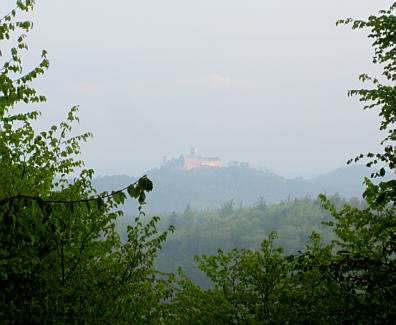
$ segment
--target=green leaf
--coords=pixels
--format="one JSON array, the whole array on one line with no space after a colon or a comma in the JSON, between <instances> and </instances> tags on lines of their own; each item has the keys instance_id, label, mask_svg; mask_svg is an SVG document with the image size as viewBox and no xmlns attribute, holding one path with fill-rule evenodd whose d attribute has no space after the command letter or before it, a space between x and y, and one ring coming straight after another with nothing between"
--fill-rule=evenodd
<instances>
[{"instance_id":1,"label":"green leaf","mask_svg":"<svg viewBox=\"0 0 396 325\"><path fill-rule=\"evenodd\" d=\"M148 192L152 190L153 189L153 185L152 181L145 176L142 176L138 181L138 187L142 190Z\"/></svg>"},{"instance_id":2,"label":"green leaf","mask_svg":"<svg viewBox=\"0 0 396 325\"><path fill-rule=\"evenodd\" d=\"M139 196L139 190L136 188L135 188L134 184L132 184L128 186L127 191L130 197L133 198L138 198Z\"/></svg>"},{"instance_id":3,"label":"green leaf","mask_svg":"<svg viewBox=\"0 0 396 325\"><path fill-rule=\"evenodd\" d=\"M104 201L102 197L98 197L96 200L98 210L102 210L102 209L105 205Z\"/></svg>"},{"instance_id":4,"label":"green leaf","mask_svg":"<svg viewBox=\"0 0 396 325\"><path fill-rule=\"evenodd\" d=\"M39 198L37 198L36 201L37 202L40 209L42 210L44 207L44 203L43 199Z\"/></svg>"},{"instance_id":5,"label":"green leaf","mask_svg":"<svg viewBox=\"0 0 396 325\"><path fill-rule=\"evenodd\" d=\"M144 192L141 192L138 199L139 204L144 204L145 202L146 196Z\"/></svg>"}]
</instances>

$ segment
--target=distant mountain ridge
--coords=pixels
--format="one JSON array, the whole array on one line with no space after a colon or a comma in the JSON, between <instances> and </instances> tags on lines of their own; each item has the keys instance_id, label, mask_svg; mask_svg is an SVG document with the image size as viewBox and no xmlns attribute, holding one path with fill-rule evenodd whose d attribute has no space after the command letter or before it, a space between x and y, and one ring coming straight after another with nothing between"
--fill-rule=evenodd
<instances>
[{"instance_id":1,"label":"distant mountain ridge","mask_svg":"<svg viewBox=\"0 0 396 325\"><path fill-rule=\"evenodd\" d=\"M199 209L220 207L222 203L232 200L237 205L253 205L261 198L270 203L306 196L315 197L320 193L333 194L337 193L346 198L361 196L363 189L363 177L370 175L371 170L361 165L356 165L339 168L308 180L301 178L287 179L269 171L240 166L218 168L214 167L201 167L188 170L180 170L164 166L160 168L149 170L147 174L154 184L154 189L148 196L144 211L152 213L164 213L172 211L182 211L188 206ZM92 183L99 191L110 190L121 188L135 181L138 178L122 175L116 176L106 176L95 178ZM137 211L137 203L133 200L127 200L124 210L128 213Z\"/></svg>"}]
</instances>

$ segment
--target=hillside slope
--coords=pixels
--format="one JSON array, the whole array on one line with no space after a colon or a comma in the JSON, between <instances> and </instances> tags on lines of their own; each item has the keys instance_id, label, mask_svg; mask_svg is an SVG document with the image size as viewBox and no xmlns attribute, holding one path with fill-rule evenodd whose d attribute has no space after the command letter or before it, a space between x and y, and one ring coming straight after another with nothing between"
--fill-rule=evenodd
<instances>
[{"instance_id":1,"label":"hillside slope","mask_svg":"<svg viewBox=\"0 0 396 325\"><path fill-rule=\"evenodd\" d=\"M225 202L232 200L237 205L254 205L260 198L269 203L275 203L284 200L307 196L315 197L320 193L332 194L337 193L341 196L348 197L360 196L363 188L362 183L363 176L369 176L370 170L362 166L356 165L337 169L309 180L299 178L287 179L268 171L239 166L222 168L204 167L192 169L187 171L163 167L148 171L147 174L154 184L154 190L148 195L147 204L144 210L151 213L162 213L172 211L183 211L188 206L199 209L212 208L218 208ZM134 182L136 177L125 176L107 176L94 179L94 184L100 191L120 188ZM136 201L127 200L125 207L126 212L137 211Z\"/></svg>"}]
</instances>

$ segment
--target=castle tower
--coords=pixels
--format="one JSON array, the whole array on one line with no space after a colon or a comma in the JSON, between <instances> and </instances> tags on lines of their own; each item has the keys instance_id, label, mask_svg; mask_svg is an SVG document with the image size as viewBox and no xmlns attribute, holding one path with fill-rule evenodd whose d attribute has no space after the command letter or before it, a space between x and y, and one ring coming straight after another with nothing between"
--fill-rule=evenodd
<instances>
[{"instance_id":1,"label":"castle tower","mask_svg":"<svg viewBox=\"0 0 396 325\"><path fill-rule=\"evenodd\" d=\"M198 157L198 151L197 147L192 147L191 150L191 156L196 157Z\"/></svg>"}]
</instances>

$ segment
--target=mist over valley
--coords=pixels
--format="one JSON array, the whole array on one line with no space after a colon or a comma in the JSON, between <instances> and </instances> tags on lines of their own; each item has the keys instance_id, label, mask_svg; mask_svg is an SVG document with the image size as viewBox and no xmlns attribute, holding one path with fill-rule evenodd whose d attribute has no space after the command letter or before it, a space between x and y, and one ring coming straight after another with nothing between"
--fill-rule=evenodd
<instances>
[{"instance_id":1,"label":"mist over valley","mask_svg":"<svg viewBox=\"0 0 396 325\"><path fill-rule=\"evenodd\" d=\"M308 197L315 198L321 193L332 195L336 193L344 198L360 197L363 190L363 177L369 177L372 171L363 165L351 165L337 169L310 179L300 177L294 178L286 178L276 174L267 169L250 168L247 162L235 162L223 163L219 157L206 158L196 155L182 155L175 159L164 158L164 162L161 167L148 170L144 173L153 181L154 187L146 199L147 204L143 208L147 213L161 214L175 211L179 212L184 210L188 205L195 209L218 209L223 203L233 200L234 204L251 206L257 203L259 199L265 200L269 204L296 198ZM121 175L94 177L93 184L100 191L121 188L135 181L137 177ZM136 201L128 198L124 207L126 213L136 212L138 205Z\"/></svg>"}]
</instances>

